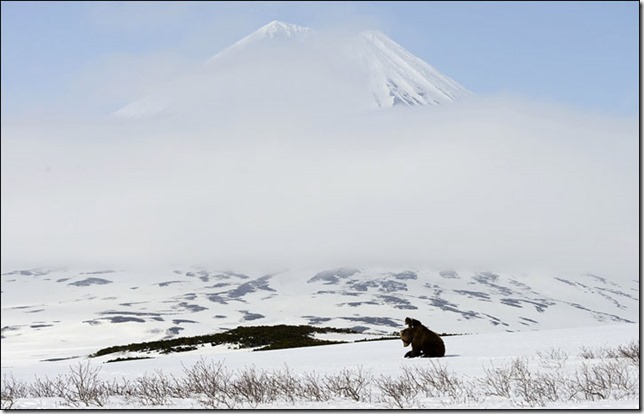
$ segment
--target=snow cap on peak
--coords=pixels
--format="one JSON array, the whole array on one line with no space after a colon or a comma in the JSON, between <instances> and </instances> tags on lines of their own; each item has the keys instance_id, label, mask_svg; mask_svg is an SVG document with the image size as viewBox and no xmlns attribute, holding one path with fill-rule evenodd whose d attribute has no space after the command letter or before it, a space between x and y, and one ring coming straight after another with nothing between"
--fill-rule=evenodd
<instances>
[{"instance_id":1,"label":"snow cap on peak","mask_svg":"<svg viewBox=\"0 0 644 414\"><path fill-rule=\"evenodd\" d=\"M275 20L273 20L220 52L208 60L207 63L215 61L219 58L238 50L245 46L256 44L269 40L289 40L293 39L300 40L305 40L310 34L312 30L308 27L300 26Z\"/></svg>"},{"instance_id":2,"label":"snow cap on peak","mask_svg":"<svg viewBox=\"0 0 644 414\"><path fill-rule=\"evenodd\" d=\"M293 24L283 22L276 20L274 20L259 29L255 32L263 37L276 38L292 38L302 34L305 34L311 31L311 29L307 27L300 26Z\"/></svg>"}]
</instances>

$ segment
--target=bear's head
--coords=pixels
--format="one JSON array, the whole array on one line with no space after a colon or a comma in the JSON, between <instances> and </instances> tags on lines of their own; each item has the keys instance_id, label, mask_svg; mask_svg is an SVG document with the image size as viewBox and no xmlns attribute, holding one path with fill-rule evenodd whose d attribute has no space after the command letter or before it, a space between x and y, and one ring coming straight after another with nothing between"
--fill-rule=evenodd
<instances>
[{"instance_id":1,"label":"bear's head","mask_svg":"<svg viewBox=\"0 0 644 414\"><path fill-rule=\"evenodd\" d=\"M415 332L415 328L405 328L404 330L400 331L400 335L403 342L403 346L405 347L409 346L412 341L414 337Z\"/></svg>"}]
</instances>

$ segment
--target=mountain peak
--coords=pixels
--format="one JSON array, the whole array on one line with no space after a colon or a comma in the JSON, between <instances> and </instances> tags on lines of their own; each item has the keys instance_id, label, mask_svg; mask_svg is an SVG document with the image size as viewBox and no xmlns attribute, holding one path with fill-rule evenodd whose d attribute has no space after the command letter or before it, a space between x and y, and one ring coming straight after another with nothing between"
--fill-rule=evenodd
<instances>
[{"instance_id":1,"label":"mountain peak","mask_svg":"<svg viewBox=\"0 0 644 414\"><path fill-rule=\"evenodd\" d=\"M254 32L246 36L217 54L208 60L207 63L212 61L220 57L228 54L232 51L237 50L244 46L265 40L293 40L297 39L304 40L310 35L311 29L308 27L301 26L276 20L274 20L258 29Z\"/></svg>"},{"instance_id":2,"label":"mountain peak","mask_svg":"<svg viewBox=\"0 0 644 414\"><path fill-rule=\"evenodd\" d=\"M311 30L310 28L289 23L274 20L259 29L251 35L258 35L264 38L293 38L304 34L304 35L308 34Z\"/></svg>"},{"instance_id":3,"label":"mountain peak","mask_svg":"<svg viewBox=\"0 0 644 414\"><path fill-rule=\"evenodd\" d=\"M269 99L273 106L284 96L284 102L297 96L301 103L310 99L335 105L354 100L355 105L372 108L377 107L438 105L453 102L470 95L468 90L430 65L378 30L369 30L354 34L324 34L304 26L273 20L216 54L205 62L204 80L209 87L205 88L187 79L180 88L176 84L166 89L177 96L173 98L166 92L137 101L117 111L118 116L140 118L162 113L171 113L175 107L187 104L210 92L209 105L213 102L227 102L226 94L236 96L241 102L258 105L258 99ZM183 103L178 103L179 96L188 96L188 90L200 90Z\"/></svg>"}]
</instances>

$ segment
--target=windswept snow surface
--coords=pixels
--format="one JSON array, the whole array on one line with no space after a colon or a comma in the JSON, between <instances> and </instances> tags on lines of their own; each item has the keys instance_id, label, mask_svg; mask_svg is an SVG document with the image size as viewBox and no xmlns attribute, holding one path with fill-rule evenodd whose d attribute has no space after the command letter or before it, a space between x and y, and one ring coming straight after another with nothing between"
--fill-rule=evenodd
<instances>
[{"instance_id":1,"label":"windswept snow surface","mask_svg":"<svg viewBox=\"0 0 644 414\"><path fill-rule=\"evenodd\" d=\"M517 357L525 360L532 372L558 372L565 375L573 373L588 361L580 357L581 350L602 347L614 348L635 341L639 343L639 324L613 324L599 327L588 327L507 333L503 332L444 337L446 357L438 359L403 359L406 349L399 340L392 340L332 345L293 349L255 352L217 349L207 346L192 352L159 356L151 359L104 363L110 356L90 360L94 367L101 366L100 379L133 380L144 375L159 372L180 377L184 367L189 368L201 360L208 362L220 362L231 372L253 367L258 371L283 371L286 367L294 374L315 373L321 376L336 374L344 370L359 371L373 379L383 376L399 377L404 369L429 366L438 362L457 378L468 381L484 377L486 369L508 367ZM3 351L2 374L30 382L36 376L53 378L68 371L70 366L88 360L85 356L72 360L14 365ZM377 387L372 386L369 397L359 401L337 398L327 402L277 402L251 408L280 409L297 408L344 409L367 408L392 408L389 404L383 401ZM463 400L452 402L445 398L427 397L420 394L408 408L517 408L517 400L497 397L488 397L474 401ZM547 408L577 409L584 408L593 409L604 408L639 409L639 397L614 400L580 401L561 401L545 404ZM45 408L64 408L60 399L53 398L40 399L19 399L12 408L32 409ZM203 408L197 399L174 399L171 404L160 408ZM149 408L113 398L102 408ZM73 344L66 344L58 350L60 354L74 354ZM549 359L553 350L566 357ZM631 373L635 381L637 368L632 366ZM538 354L547 356L539 359Z\"/></svg>"}]
</instances>

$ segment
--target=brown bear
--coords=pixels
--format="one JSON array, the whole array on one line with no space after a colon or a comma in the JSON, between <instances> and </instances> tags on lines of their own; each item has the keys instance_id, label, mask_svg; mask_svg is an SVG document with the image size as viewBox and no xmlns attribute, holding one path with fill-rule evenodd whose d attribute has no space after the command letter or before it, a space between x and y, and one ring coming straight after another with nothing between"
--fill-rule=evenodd
<instances>
[{"instance_id":1,"label":"brown bear","mask_svg":"<svg viewBox=\"0 0 644 414\"><path fill-rule=\"evenodd\" d=\"M407 317L405 319L405 324L409 326L410 328L422 325L423 324L419 321L418 320Z\"/></svg>"},{"instance_id":2,"label":"brown bear","mask_svg":"<svg viewBox=\"0 0 644 414\"><path fill-rule=\"evenodd\" d=\"M424 357L443 357L445 354L445 348L444 343L440 336L423 325L419 323L418 325L408 322L409 327L400 332L401 338L403 342L403 346L406 347L411 344L412 350L408 352L404 355L405 358Z\"/></svg>"}]
</instances>

